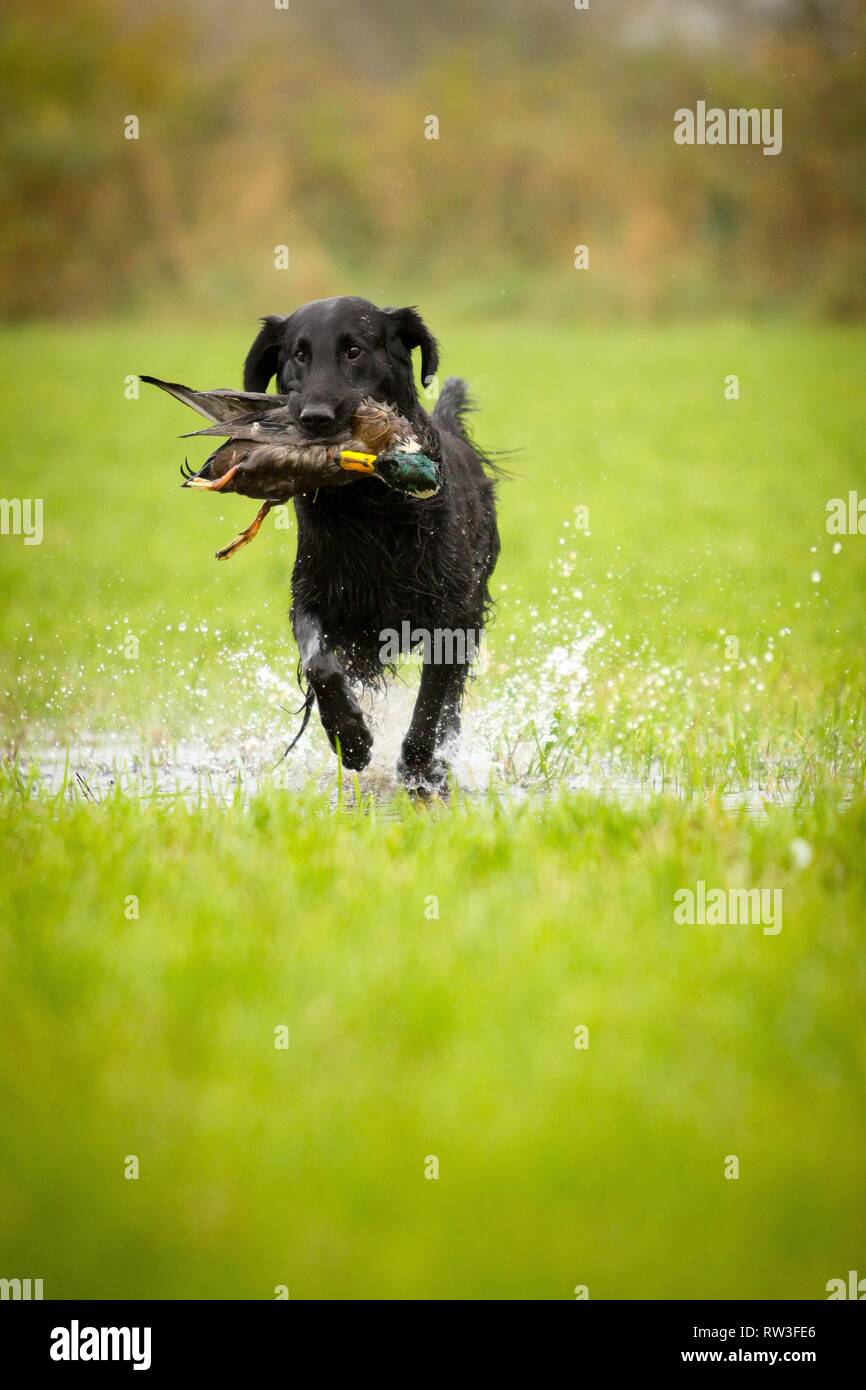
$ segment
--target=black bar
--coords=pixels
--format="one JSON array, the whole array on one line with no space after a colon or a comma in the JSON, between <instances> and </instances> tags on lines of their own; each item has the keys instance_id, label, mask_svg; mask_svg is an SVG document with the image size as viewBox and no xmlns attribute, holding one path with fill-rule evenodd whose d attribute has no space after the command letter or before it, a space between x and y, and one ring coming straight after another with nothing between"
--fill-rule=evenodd
<instances>
[{"instance_id":1,"label":"black bar","mask_svg":"<svg viewBox=\"0 0 866 1390\"><path fill-rule=\"evenodd\" d=\"M319 1370L329 1368L342 1352L357 1370L399 1362L410 1377L421 1370L427 1379L441 1356L444 1375L462 1363L510 1356L521 1331L511 1317L507 1336L491 1339L484 1314L474 1337L471 1330L465 1355L443 1336L442 1314L418 1313L419 1322L432 1322L412 1356L390 1341L388 1312L383 1317L384 1343L369 1339L379 1316L366 1304L363 1342L353 1335L354 1315L337 1300L327 1320L342 1323L343 1336L322 1338L313 1304L299 1302L101 1302L45 1301L0 1302L1 1363L58 1377L126 1374L159 1378L166 1373L213 1373L221 1378L254 1370L300 1370L299 1355L317 1357ZM550 1332L564 1335L562 1349L550 1346L545 1331L544 1362L556 1351L565 1351L568 1365L619 1370L666 1370L675 1366L804 1365L825 1375L846 1368L856 1375L866 1326L857 1310L831 1302L584 1302L572 1305L566 1318L551 1319ZM52 1359L52 1346L57 1354L78 1352L79 1360ZM412 1335L401 1316L399 1342ZM92 1347L107 1359L83 1359ZM118 1334L102 1336L101 1329L119 1329ZM115 1351L127 1360L109 1359ZM533 1337L535 1355L542 1349Z\"/></svg>"}]
</instances>

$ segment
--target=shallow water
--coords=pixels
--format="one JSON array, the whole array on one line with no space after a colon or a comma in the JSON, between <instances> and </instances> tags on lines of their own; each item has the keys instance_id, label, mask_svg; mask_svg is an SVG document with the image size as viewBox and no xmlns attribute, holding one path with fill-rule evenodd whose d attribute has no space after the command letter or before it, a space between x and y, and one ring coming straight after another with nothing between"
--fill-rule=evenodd
<instances>
[{"instance_id":1,"label":"shallow water","mask_svg":"<svg viewBox=\"0 0 866 1390\"><path fill-rule=\"evenodd\" d=\"M300 725L301 716L279 712L270 731L244 737L190 732L179 738L150 740L124 734L84 733L66 741L35 733L18 752L22 773L36 773L42 792L55 796L65 789L67 795L99 800L118 791L137 798L165 800L180 796L191 804L207 800L229 804L268 786L295 792L311 786L336 795L338 767L314 710L304 737L285 758L283 753ZM535 783L526 770L534 749L526 749L522 759L512 751L502 754L498 711L489 701L469 699L462 736L449 758L456 785L469 795L530 791ZM411 719L416 693L415 685L395 685L384 695L366 696L362 700L375 739L370 765L358 777L361 793L386 800L399 791L396 767L402 739ZM354 796L354 773L343 772L343 784L348 798Z\"/></svg>"},{"instance_id":2,"label":"shallow water","mask_svg":"<svg viewBox=\"0 0 866 1390\"><path fill-rule=\"evenodd\" d=\"M335 805L338 798L336 761L314 716L303 741L285 759L281 757L286 738L276 729L273 738L249 738L240 742L220 742L195 737L149 744L114 735L82 736L68 743L41 741L19 751L19 764L24 774L37 773L40 793L97 802L118 793L143 801L167 802L180 797L189 806L206 803L230 805L270 786L291 793L312 786L329 795ZM494 796L513 803L541 803L560 792L582 793L634 807L658 797L685 800L691 793L656 767L639 778L611 762L597 761L554 779L531 775L512 752L504 761L488 743L492 713L483 706L468 713L462 739L450 758L455 783L465 797ZM375 736L372 761L357 777L362 799L372 794L383 808L401 788L395 771L399 744L411 713L414 691L402 691L393 699L375 701L371 721ZM719 799L723 806L761 817L771 805L790 805L794 795L781 788L753 785L725 791ZM355 799L354 774L343 772L343 796L349 806ZM531 750L524 750L523 761L528 762Z\"/></svg>"},{"instance_id":3,"label":"shallow water","mask_svg":"<svg viewBox=\"0 0 866 1390\"><path fill-rule=\"evenodd\" d=\"M144 733L127 726L57 732L48 725L34 726L15 751L22 774L34 776L40 793L97 801L117 792L141 800L233 803L269 786L295 793L312 786L337 800L337 765L315 712L301 741L283 758L284 750L300 727L300 694L289 673L271 663L257 638L237 648L222 647L199 664L220 680L219 698L190 683L187 666L166 673L162 704L154 716L154 732ZM560 791L585 793L633 807L656 797L684 798L693 794L653 764L637 772L606 753L587 762L569 753L570 740L579 738L588 697L592 665L609 636L586 612L532 625L529 654L500 648L497 661L483 648L467 692L461 740L449 753L453 777L462 794L471 797L494 795L513 802L543 800ZM361 697L375 739L371 764L357 778L362 798L372 794L384 808L399 789L395 768L417 695L418 666L410 661L387 691ZM785 804L794 798L771 768L763 785L731 784L720 797L722 804L760 816L769 804ZM655 703L663 678L653 668L645 673L648 703ZM354 774L343 775L343 794L348 805L355 799Z\"/></svg>"}]
</instances>

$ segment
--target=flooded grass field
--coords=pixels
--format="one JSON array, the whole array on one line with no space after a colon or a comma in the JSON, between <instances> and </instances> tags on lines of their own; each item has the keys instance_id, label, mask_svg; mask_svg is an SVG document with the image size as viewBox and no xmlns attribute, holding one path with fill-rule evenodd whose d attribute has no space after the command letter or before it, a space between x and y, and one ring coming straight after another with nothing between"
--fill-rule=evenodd
<instances>
[{"instance_id":1,"label":"flooded grass field","mask_svg":"<svg viewBox=\"0 0 866 1390\"><path fill-rule=\"evenodd\" d=\"M418 673L410 662L387 696L369 697L375 757L361 777L339 773L317 720L286 759L301 700L287 615L295 523L279 508L255 544L224 565L212 555L249 517L243 500L180 492L180 408L134 394L138 371L209 387L236 383L249 325L193 330L169 323L6 331L0 338L5 497L42 499L42 543L0 536L3 874L0 878L3 1135L0 1141L0 1270L44 1278L46 1296L274 1297L463 1297L650 1297L824 1297L827 1281L862 1266L866 967L865 535L827 531L827 502L866 492L862 330L728 325L574 331L502 324L438 323L448 371L466 374L481 405L475 432L484 445L518 450L500 494L503 552L493 583L497 609L469 695L448 805L410 803L393 772ZM781 892L781 924L676 921L675 894L697 887Z\"/></svg>"}]
</instances>

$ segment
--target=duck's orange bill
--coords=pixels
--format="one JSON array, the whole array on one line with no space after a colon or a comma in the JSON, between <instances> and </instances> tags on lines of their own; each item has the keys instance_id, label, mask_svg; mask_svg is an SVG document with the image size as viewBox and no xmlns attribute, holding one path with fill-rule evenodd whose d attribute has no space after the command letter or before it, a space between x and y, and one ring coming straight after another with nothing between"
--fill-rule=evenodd
<instances>
[{"instance_id":1,"label":"duck's orange bill","mask_svg":"<svg viewBox=\"0 0 866 1390\"><path fill-rule=\"evenodd\" d=\"M356 471L367 473L373 473L377 455L347 450L342 450L340 454L340 466L350 471Z\"/></svg>"}]
</instances>

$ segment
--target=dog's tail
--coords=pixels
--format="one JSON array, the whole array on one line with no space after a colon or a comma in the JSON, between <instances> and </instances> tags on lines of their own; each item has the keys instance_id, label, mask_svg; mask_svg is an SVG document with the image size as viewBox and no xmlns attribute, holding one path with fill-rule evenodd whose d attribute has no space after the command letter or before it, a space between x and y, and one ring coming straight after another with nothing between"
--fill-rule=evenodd
<instances>
[{"instance_id":1,"label":"dog's tail","mask_svg":"<svg viewBox=\"0 0 866 1390\"><path fill-rule=\"evenodd\" d=\"M445 380L431 417L436 426L470 442L465 416L474 408L466 381L456 377L450 377Z\"/></svg>"},{"instance_id":2,"label":"dog's tail","mask_svg":"<svg viewBox=\"0 0 866 1390\"><path fill-rule=\"evenodd\" d=\"M295 713L300 713L303 709L303 719L299 732L285 750L277 766L287 757L301 739L308 725L315 700L313 688L308 686L303 704ZM300 683L300 670L299 672L299 685Z\"/></svg>"},{"instance_id":3,"label":"dog's tail","mask_svg":"<svg viewBox=\"0 0 866 1390\"><path fill-rule=\"evenodd\" d=\"M431 417L433 424L438 428L456 435L471 447L494 479L503 479L511 476L498 460L509 455L499 450L483 450L472 437L467 424L467 415L476 408L465 379L450 377L445 380Z\"/></svg>"}]
</instances>

